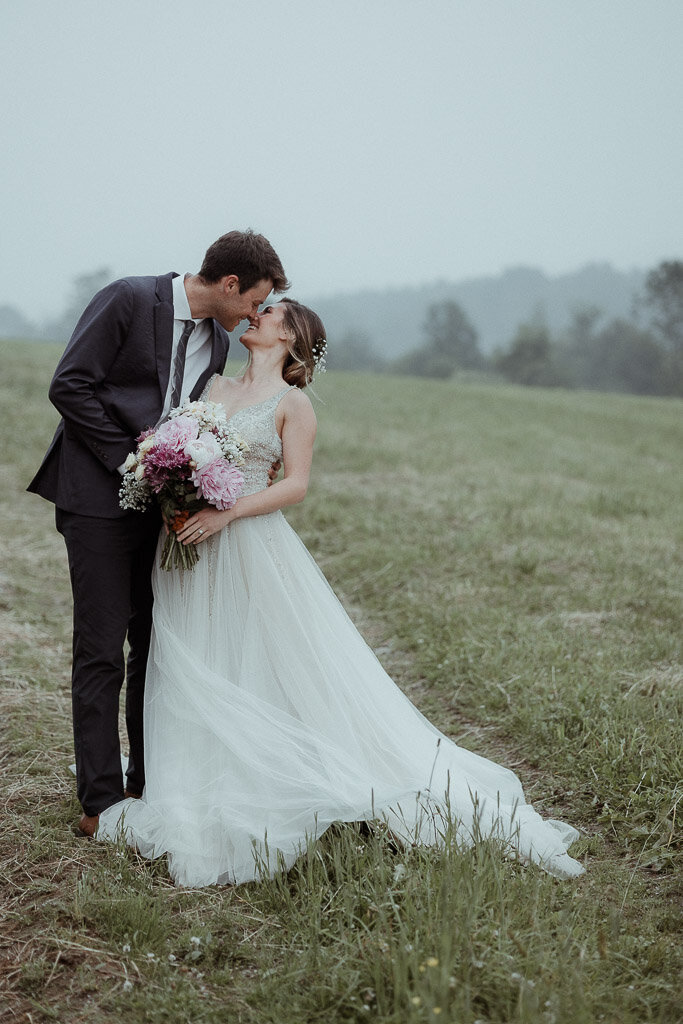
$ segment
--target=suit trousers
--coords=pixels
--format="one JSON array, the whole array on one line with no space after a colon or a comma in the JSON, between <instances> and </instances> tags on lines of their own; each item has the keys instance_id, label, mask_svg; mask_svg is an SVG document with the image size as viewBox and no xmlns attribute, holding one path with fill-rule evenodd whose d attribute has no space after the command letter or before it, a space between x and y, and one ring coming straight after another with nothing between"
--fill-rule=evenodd
<instances>
[{"instance_id":1,"label":"suit trousers","mask_svg":"<svg viewBox=\"0 0 683 1024\"><path fill-rule=\"evenodd\" d=\"M126 679L125 719L129 744L126 789L141 795L144 785L143 714L145 674L151 633L153 600L151 574L161 522L157 509L128 513L123 517L109 519L76 514L56 509L56 525L66 542L73 595L73 637L72 698L78 798L86 814L95 815L123 798L123 779L118 725L120 692ZM128 656L123 658L126 639L128 643Z\"/></svg>"}]
</instances>

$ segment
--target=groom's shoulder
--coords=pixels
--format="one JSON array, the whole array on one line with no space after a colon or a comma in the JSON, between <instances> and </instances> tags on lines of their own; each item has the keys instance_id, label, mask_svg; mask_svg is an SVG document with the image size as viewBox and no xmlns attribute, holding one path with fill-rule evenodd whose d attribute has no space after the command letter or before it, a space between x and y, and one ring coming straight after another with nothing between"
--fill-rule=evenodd
<instances>
[{"instance_id":1,"label":"groom's shoulder","mask_svg":"<svg viewBox=\"0 0 683 1024\"><path fill-rule=\"evenodd\" d=\"M158 295L162 298L169 298L172 294L172 281L174 277L178 276L174 271L161 275L138 275L122 277L111 283L110 287L116 288L120 290L132 290L135 294Z\"/></svg>"}]
</instances>

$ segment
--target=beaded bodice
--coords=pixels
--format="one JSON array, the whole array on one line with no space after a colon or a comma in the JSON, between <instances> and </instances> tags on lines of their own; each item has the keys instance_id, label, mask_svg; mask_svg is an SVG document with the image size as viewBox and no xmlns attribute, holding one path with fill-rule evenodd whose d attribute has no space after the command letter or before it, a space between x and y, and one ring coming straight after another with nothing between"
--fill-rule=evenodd
<instances>
[{"instance_id":1,"label":"beaded bodice","mask_svg":"<svg viewBox=\"0 0 683 1024\"><path fill-rule=\"evenodd\" d=\"M239 409L228 420L229 425L249 446L249 450L245 455L245 464L241 469L245 479L244 494L249 494L265 489L268 484L268 472L274 462L282 458L282 443L275 426L275 413L280 401L291 388L286 386L278 393L260 403ZM201 397L207 400L215 375L208 382Z\"/></svg>"}]
</instances>

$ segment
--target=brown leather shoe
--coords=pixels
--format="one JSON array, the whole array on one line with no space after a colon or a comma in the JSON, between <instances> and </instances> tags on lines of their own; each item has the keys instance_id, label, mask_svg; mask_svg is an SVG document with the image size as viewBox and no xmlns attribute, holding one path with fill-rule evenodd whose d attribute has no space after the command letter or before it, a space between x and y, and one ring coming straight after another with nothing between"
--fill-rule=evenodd
<instances>
[{"instance_id":1,"label":"brown leather shoe","mask_svg":"<svg viewBox=\"0 0 683 1024\"><path fill-rule=\"evenodd\" d=\"M79 834L92 839L96 834L99 823L99 815L90 816L83 814L77 826Z\"/></svg>"},{"instance_id":2,"label":"brown leather shoe","mask_svg":"<svg viewBox=\"0 0 683 1024\"><path fill-rule=\"evenodd\" d=\"M124 798L141 799L141 794L133 792L125 788L124 793Z\"/></svg>"}]
</instances>

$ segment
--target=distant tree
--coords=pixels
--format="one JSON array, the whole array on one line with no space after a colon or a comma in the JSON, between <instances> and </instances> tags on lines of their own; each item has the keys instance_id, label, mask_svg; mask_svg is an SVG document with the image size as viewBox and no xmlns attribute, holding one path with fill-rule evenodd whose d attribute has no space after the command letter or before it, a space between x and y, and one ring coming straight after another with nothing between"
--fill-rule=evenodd
<instances>
[{"instance_id":1,"label":"distant tree","mask_svg":"<svg viewBox=\"0 0 683 1024\"><path fill-rule=\"evenodd\" d=\"M459 304L452 300L432 304L428 309L424 329L427 340L427 346L434 354L442 357L451 364L452 369L480 369L483 365L483 358L479 349L477 332Z\"/></svg>"},{"instance_id":2,"label":"distant tree","mask_svg":"<svg viewBox=\"0 0 683 1024\"><path fill-rule=\"evenodd\" d=\"M596 334L596 327L603 314L599 307L592 305L584 305L574 309L567 335L568 343L575 349L583 353L589 352L593 344Z\"/></svg>"},{"instance_id":3,"label":"distant tree","mask_svg":"<svg viewBox=\"0 0 683 1024\"><path fill-rule=\"evenodd\" d=\"M598 333L597 324L604 314L596 305L583 305L574 308L569 326L560 337L555 349L555 361L560 375L567 386L574 387L590 386L592 381L591 363Z\"/></svg>"},{"instance_id":4,"label":"distant tree","mask_svg":"<svg viewBox=\"0 0 683 1024\"><path fill-rule=\"evenodd\" d=\"M652 311L652 319L653 325L673 351L683 355L683 261L664 261L648 274L645 283L645 303Z\"/></svg>"},{"instance_id":5,"label":"distant tree","mask_svg":"<svg viewBox=\"0 0 683 1024\"><path fill-rule=\"evenodd\" d=\"M67 341L71 335L75 326L83 311L95 294L113 279L109 268L104 267L93 272L77 276L73 282L67 306L61 316L47 323L44 327L42 332L45 337L60 341Z\"/></svg>"},{"instance_id":6,"label":"distant tree","mask_svg":"<svg viewBox=\"0 0 683 1024\"><path fill-rule=\"evenodd\" d=\"M363 371L380 371L384 365L384 360L374 349L370 335L362 329L351 328L328 345L328 353L326 361L329 367L334 370Z\"/></svg>"},{"instance_id":7,"label":"distant tree","mask_svg":"<svg viewBox=\"0 0 683 1024\"><path fill-rule=\"evenodd\" d=\"M391 369L397 373L436 378L448 378L458 369L482 369L486 363L478 347L477 332L458 303L448 300L430 305L423 328L427 340L423 346L408 353L391 364Z\"/></svg>"},{"instance_id":8,"label":"distant tree","mask_svg":"<svg viewBox=\"0 0 683 1024\"><path fill-rule=\"evenodd\" d=\"M553 357L553 346L547 325L536 320L532 323L521 323L508 350L498 353L494 358L494 368L507 379L518 384L551 387L561 385L562 381Z\"/></svg>"},{"instance_id":9,"label":"distant tree","mask_svg":"<svg viewBox=\"0 0 683 1024\"><path fill-rule=\"evenodd\" d=\"M0 337L21 339L28 338L35 338L37 334L36 327L28 321L25 317L16 307L9 305L2 305L0 308Z\"/></svg>"},{"instance_id":10,"label":"distant tree","mask_svg":"<svg viewBox=\"0 0 683 1024\"><path fill-rule=\"evenodd\" d=\"M607 391L622 391L635 394L662 394L673 393L667 370L669 362L668 353L650 331L641 328L629 321L615 319L605 326L595 338L586 367L586 379L581 383L585 386Z\"/></svg>"},{"instance_id":11,"label":"distant tree","mask_svg":"<svg viewBox=\"0 0 683 1024\"><path fill-rule=\"evenodd\" d=\"M669 394L683 395L683 261L663 261L646 277L644 304L651 311L652 325L667 349L667 364L666 375Z\"/></svg>"}]
</instances>

